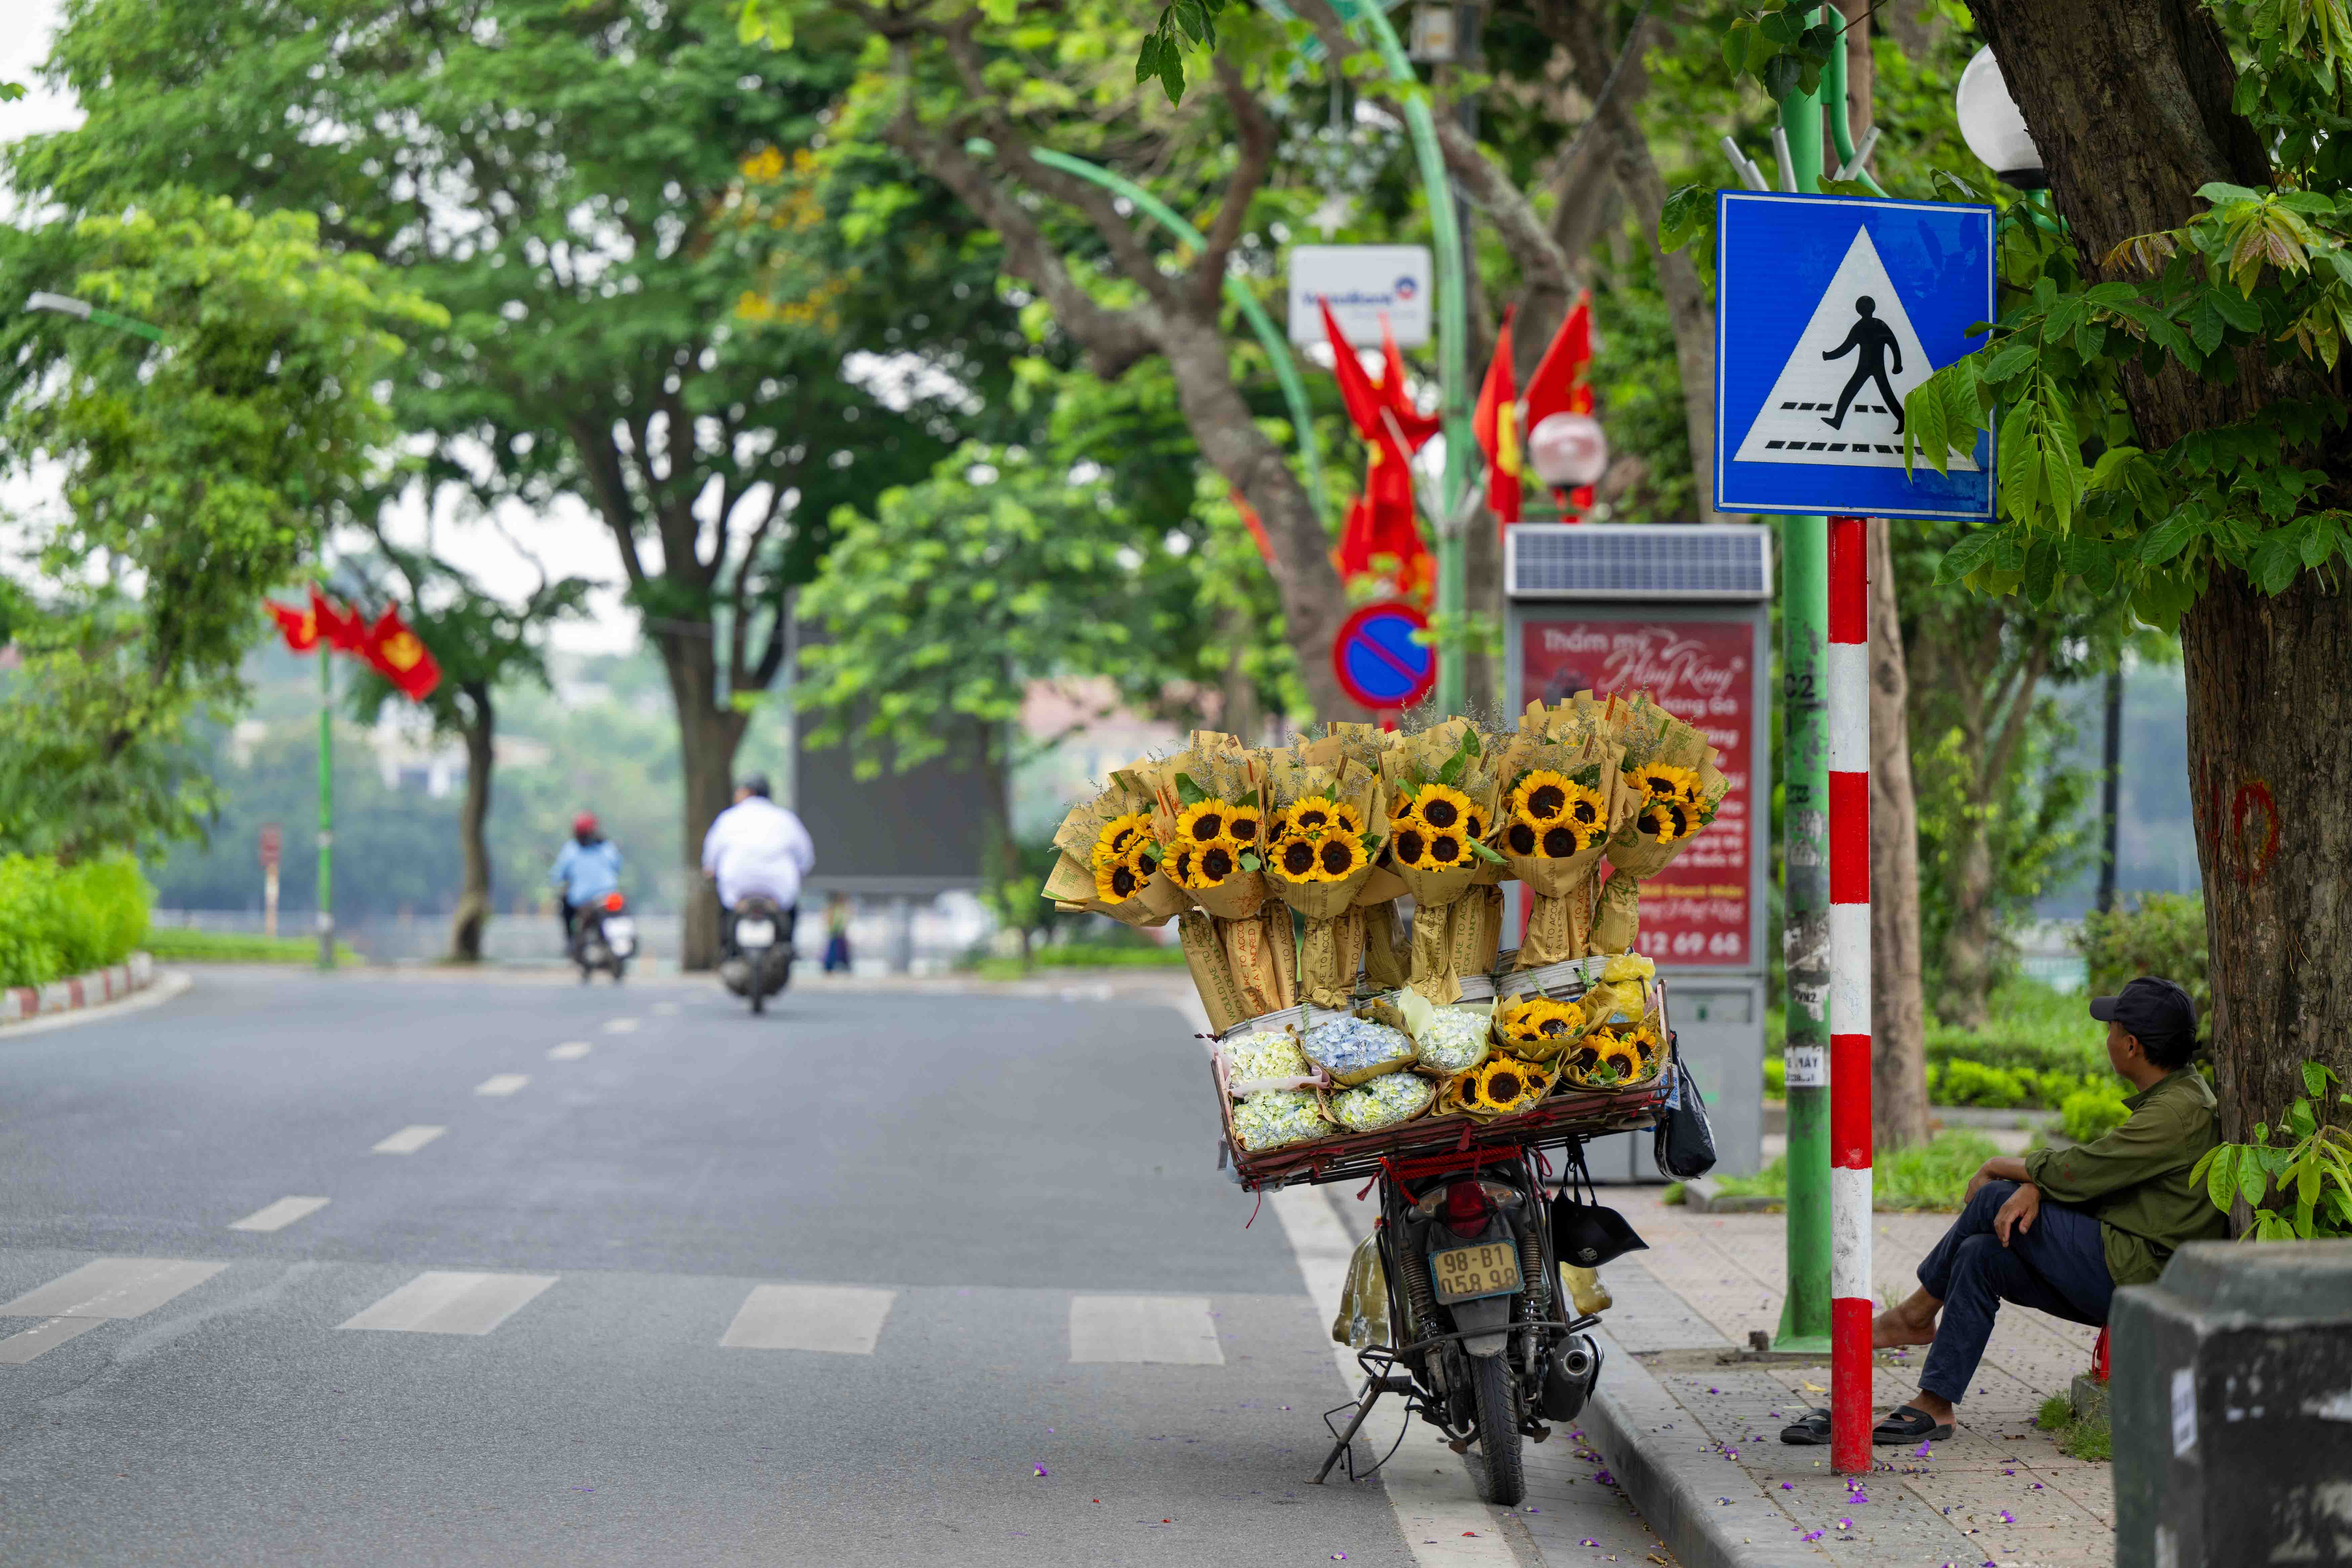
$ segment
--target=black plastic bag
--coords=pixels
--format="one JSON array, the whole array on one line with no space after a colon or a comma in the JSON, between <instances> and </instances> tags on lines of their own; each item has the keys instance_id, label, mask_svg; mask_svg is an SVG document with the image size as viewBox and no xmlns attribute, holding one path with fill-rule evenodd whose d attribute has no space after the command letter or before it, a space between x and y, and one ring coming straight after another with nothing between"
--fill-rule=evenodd
<instances>
[{"instance_id":1,"label":"black plastic bag","mask_svg":"<svg viewBox=\"0 0 2352 1568\"><path fill-rule=\"evenodd\" d=\"M1670 1035L1669 1097L1654 1131L1654 1153L1660 1174L1673 1180L1688 1180L1706 1174L1717 1161L1717 1150L1700 1093Z\"/></svg>"}]
</instances>

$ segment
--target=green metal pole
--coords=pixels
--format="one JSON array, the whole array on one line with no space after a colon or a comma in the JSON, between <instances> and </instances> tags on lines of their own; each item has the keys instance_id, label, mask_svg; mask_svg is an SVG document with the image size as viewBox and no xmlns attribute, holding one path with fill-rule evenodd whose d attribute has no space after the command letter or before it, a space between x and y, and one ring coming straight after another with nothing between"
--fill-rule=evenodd
<instances>
[{"instance_id":1,"label":"green metal pole","mask_svg":"<svg viewBox=\"0 0 2352 1568\"><path fill-rule=\"evenodd\" d=\"M1403 108L1428 205L1437 279L1437 331L1443 426L1446 443L1446 460L1440 498L1443 514L1432 520L1436 533L1438 628L1436 700L1444 712L1459 712L1466 701L1466 521L1458 517L1472 472L1473 437L1467 364L1467 292L1459 227L1429 100L1379 0L1359 0L1351 8L1362 20L1392 79L1410 89Z\"/></svg>"},{"instance_id":2,"label":"green metal pole","mask_svg":"<svg viewBox=\"0 0 2352 1568\"><path fill-rule=\"evenodd\" d=\"M1788 1190L1786 1210L1787 1289L1775 1350L1824 1353L1829 1350L1831 1222L1828 1059L1829 910L1827 831L1828 789L1825 682L1828 557L1827 517L1790 517L1783 522L1784 933ZM1793 94L1779 106L1799 192L1818 192L1822 155L1822 104L1818 94Z\"/></svg>"},{"instance_id":3,"label":"green metal pole","mask_svg":"<svg viewBox=\"0 0 2352 1568\"><path fill-rule=\"evenodd\" d=\"M1324 485L1319 444L1307 392L1286 337L1276 330L1244 279L1229 273L1222 284L1226 296L1235 304L1267 353L1291 413L1304 471L1304 480L1318 516L1328 523L1331 515ZM1188 245L1203 249L1208 242L1197 228L1150 192L1123 176L1081 158L1050 150L1031 149L1031 159L1122 195Z\"/></svg>"},{"instance_id":4,"label":"green metal pole","mask_svg":"<svg viewBox=\"0 0 2352 1568\"><path fill-rule=\"evenodd\" d=\"M332 797L332 743L331 740L332 692L331 665L328 648L322 642L316 648L319 662L320 696L318 754L319 814L317 891L319 942L318 968L328 972L335 967L335 933L331 907Z\"/></svg>"}]
</instances>

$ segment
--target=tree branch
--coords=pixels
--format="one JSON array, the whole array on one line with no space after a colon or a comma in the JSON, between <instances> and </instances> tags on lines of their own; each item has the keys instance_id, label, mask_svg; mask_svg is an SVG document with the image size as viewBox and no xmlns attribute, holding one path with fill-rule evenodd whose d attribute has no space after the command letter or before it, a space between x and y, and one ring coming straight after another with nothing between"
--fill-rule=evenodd
<instances>
[{"instance_id":1,"label":"tree branch","mask_svg":"<svg viewBox=\"0 0 2352 1568\"><path fill-rule=\"evenodd\" d=\"M1253 199L1267 176L1277 144L1277 131L1259 100L1248 90L1239 69L1220 55L1215 65L1218 82L1238 129L1240 157L1194 273L1206 308L1215 310L1231 254L1245 229Z\"/></svg>"}]
</instances>

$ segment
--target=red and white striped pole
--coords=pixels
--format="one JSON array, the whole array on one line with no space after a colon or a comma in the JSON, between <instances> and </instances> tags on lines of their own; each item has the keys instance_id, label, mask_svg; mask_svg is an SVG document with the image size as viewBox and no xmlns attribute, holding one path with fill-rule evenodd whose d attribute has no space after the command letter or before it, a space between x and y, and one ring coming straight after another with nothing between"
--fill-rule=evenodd
<instances>
[{"instance_id":1,"label":"red and white striped pole","mask_svg":"<svg viewBox=\"0 0 2352 1568\"><path fill-rule=\"evenodd\" d=\"M1830 962L1832 1446L1833 1469L1848 1475L1868 1471L1872 1456L1873 1394L1871 1226L1873 1121L1872 1100L1867 524L1863 517L1829 518L1828 622L1825 703L1828 721Z\"/></svg>"}]
</instances>

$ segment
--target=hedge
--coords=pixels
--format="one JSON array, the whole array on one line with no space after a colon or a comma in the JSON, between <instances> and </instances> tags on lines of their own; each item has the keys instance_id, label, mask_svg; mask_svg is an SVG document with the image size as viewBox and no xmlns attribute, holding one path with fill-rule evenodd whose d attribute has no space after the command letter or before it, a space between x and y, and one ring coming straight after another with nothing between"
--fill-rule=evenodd
<instances>
[{"instance_id":1,"label":"hedge","mask_svg":"<svg viewBox=\"0 0 2352 1568\"><path fill-rule=\"evenodd\" d=\"M125 857L85 861L68 868L52 858L10 855L0 858L0 987L38 984L119 963L130 955L147 931L151 893L134 861Z\"/></svg>"}]
</instances>

